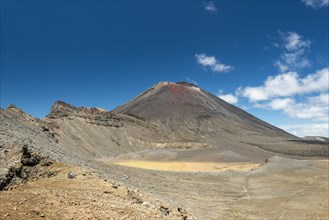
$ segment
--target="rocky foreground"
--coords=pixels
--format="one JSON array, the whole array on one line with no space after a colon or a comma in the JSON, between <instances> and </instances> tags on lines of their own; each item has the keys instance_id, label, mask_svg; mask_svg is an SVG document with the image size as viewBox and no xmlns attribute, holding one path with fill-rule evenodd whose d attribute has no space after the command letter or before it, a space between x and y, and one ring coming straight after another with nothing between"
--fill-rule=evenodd
<instances>
[{"instance_id":1,"label":"rocky foreground","mask_svg":"<svg viewBox=\"0 0 329 220\"><path fill-rule=\"evenodd\" d=\"M45 168L44 166L40 171L39 175L30 179L23 184L13 185L0 193L1 197L0 209L1 211L1 219L39 219L43 218L48 219L188 219L188 214L181 208L167 205L141 192L137 189L130 189L100 176L96 172L75 166L69 166L59 163L54 163Z\"/></svg>"},{"instance_id":2,"label":"rocky foreground","mask_svg":"<svg viewBox=\"0 0 329 220\"><path fill-rule=\"evenodd\" d=\"M1 200L0 205L0 209L1 219L37 219L41 218L50 219L189 219L187 213L183 208L171 206L143 193L138 188L132 189L127 187L113 180L107 178L94 170L53 161L48 158L44 158L34 153L25 145L22 149L20 159L15 161L15 165L7 169L7 173L3 173L0 177L0 196Z\"/></svg>"},{"instance_id":3,"label":"rocky foreground","mask_svg":"<svg viewBox=\"0 0 329 220\"><path fill-rule=\"evenodd\" d=\"M329 151L328 142L317 139L305 140L298 138L262 121L230 104L191 84L166 82L157 84L128 103L112 111L107 111L97 108L76 107L60 101L55 102L48 116L43 119L35 118L13 105L0 111L0 219L200 219L329 219L328 187ZM132 162L136 164L155 164L159 166L170 163L175 166L168 170L152 170L152 165L145 168L122 166ZM208 164L214 167L209 170Z\"/></svg>"},{"instance_id":4,"label":"rocky foreground","mask_svg":"<svg viewBox=\"0 0 329 220\"><path fill-rule=\"evenodd\" d=\"M0 219L20 219L24 218L33 219L43 218L48 219L186 219L191 218L182 207L170 205L144 193L137 187L129 186L121 181L130 179L127 174L117 174L109 167L109 172L100 170L93 158L82 149L67 148L58 142L61 137L55 132L61 130L52 124L33 117L25 113L14 105L0 111L1 122L0 135L0 156L1 160L0 179ZM108 112L103 119L96 119L106 127L109 126L115 128L120 126L120 118ZM80 109L80 113L85 112L89 113L94 109ZM55 114L51 117L66 117ZM96 117L91 114L88 118L92 117Z\"/></svg>"}]
</instances>

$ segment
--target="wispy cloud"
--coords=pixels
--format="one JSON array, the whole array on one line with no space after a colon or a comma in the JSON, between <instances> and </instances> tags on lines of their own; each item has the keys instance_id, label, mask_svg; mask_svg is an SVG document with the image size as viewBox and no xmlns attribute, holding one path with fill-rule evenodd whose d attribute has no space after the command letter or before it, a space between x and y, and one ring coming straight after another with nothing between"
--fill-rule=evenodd
<instances>
[{"instance_id":1,"label":"wispy cloud","mask_svg":"<svg viewBox=\"0 0 329 220\"><path fill-rule=\"evenodd\" d=\"M281 44L276 43L276 47L284 49L278 60L277 59L274 65L278 68L280 72L284 72L309 67L311 64L307 57L307 53L310 47L311 41L303 38L303 37L295 32L285 32L287 33L280 32Z\"/></svg>"},{"instance_id":2,"label":"wispy cloud","mask_svg":"<svg viewBox=\"0 0 329 220\"><path fill-rule=\"evenodd\" d=\"M202 53L200 54L196 54L195 57L198 63L204 67L208 67L214 72L218 72L218 73L231 71L232 69L233 71L234 67L229 65L224 64L219 61L213 56L207 56L206 54Z\"/></svg>"},{"instance_id":3,"label":"wispy cloud","mask_svg":"<svg viewBox=\"0 0 329 220\"><path fill-rule=\"evenodd\" d=\"M285 33L282 33L285 44L284 43L285 48L289 51L294 51L302 49L307 48L309 47L311 42L308 40L303 40L303 37L298 34L295 32L289 32Z\"/></svg>"},{"instance_id":4,"label":"wispy cloud","mask_svg":"<svg viewBox=\"0 0 329 220\"><path fill-rule=\"evenodd\" d=\"M210 2L206 2L202 5L204 5L204 9L207 11L213 12L217 12L217 8L216 8L214 3L212 2L214 1L208 1Z\"/></svg>"},{"instance_id":5,"label":"wispy cloud","mask_svg":"<svg viewBox=\"0 0 329 220\"><path fill-rule=\"evenodd\" d=\"M305 3L305 5L316 9L323 7L325 7L329 5L329 0L302 0L303 3Z\"/></svg>"}]
</instances>

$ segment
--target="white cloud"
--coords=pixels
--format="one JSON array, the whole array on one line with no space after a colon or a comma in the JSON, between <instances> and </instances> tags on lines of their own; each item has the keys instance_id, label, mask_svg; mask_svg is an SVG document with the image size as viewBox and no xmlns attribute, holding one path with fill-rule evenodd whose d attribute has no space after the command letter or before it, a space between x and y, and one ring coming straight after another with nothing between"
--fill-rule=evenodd
<instances>
[{"instance_id":1,"label":"white cloud","mask_svg":"<svg viewBox=\"0 0 329 220\"><path fill-rule=\"evenodd\" d=\"M294 102L291 98L282 98L284 99L277 98L279 99L274 99L268 103L268 105L271 109L276 110L281 110L286 108Z\"/></svg>"},{"instance_id":2,"label":"white cloud","mask_svg":"<svg viewBox=\"0 0 329 220\"><path fill-rule=\"evenodd\" d=\"M329 0L302 0L302 2L304 2L306 6L309 6L316 9L318 8L325 7L329 5Z\"/></svg>"},{"instance_id":3,"label":"white cloud","mask_svg":"<svg viewBox=\"0 0 329 220\"><path fill-rule=\"evenodd\" d=\"M303 68L311 66L311 62L308 59L306 55L310 47L311 41L306 39L303 39L303 37L295 32L288 32L286 33L280 32L280 34L282 42L281 46L277 44L279 48L283 48L284 51L282 53L279 58L274 64L279 70L280 72L284 72Z\"/></svg>"},{"instance_id":4,"label":"white cloud","mask_svg":"<svg viewBox=\"0 0 329 220\"><path fill-rule=\"evenodd\" d=\"M208 2L205 2L204 5L204 9L207 11L213 12L217 12L217 9L212 1Z\"/></svg>"},{"instance_id":5,"label":"white cloud","mask_svg":"<svg viewBox=\"0 0 329 220\"><path fill-rule=\"evenodd\" d=\"M300 119L311 119L315 121L324 121L329 122L329 93L321 93L321 94L314 96L307 97L305 100L298 102L292 98L280 98L274 99L268 102L262 103L260 104L256 103L254 107L263 108L267 108L273 110L281 110L290 117Z\"/></svg>"},{"instance_id":6,"label":"white cloud","mask_svg":"<svg viewBox=\"0 0 329 220\"><path fill-rule=\"evenodd\" d=\"M207 56L207 55L203 53L201 54L197 54L195 55L197 62L201 65L205 67L209 67L212 71L217 72L227 72L232 70L235 68L232 66L220 63L214 56Z\"/></svg>"},{"instance_id":7,"label":"white cloud","mask_svg":"<svg viewBox=\"0 0 329 220\"><path fill-rule=\"evenodd\" d=\"M239 100L238 97L232 94L221 94L223 95L218 95L218 97L231 104L236 104L238 101Z\"/></svg>"},{"instance_id":8,"label":"white cloud","mask_svg":"<svg viewBox=\"0 0 329 220\"><path fill-rule=\"evenodd\" d=\"M329 89L329 69L328 67L317 71L317 72L310 74L303 78L302 78L295 72L291 72L279 74L273 77L269 76L265 81L262 86L252 87L247 87L242 90L242 95L247 98L252 102L263 101L273 98L280 97L285 97L294 95L299 94L311 93L316 92L321 92L325 91Z\"/></svg>"},{"instance_id":9,"label":"white cloud","mask_svg":"<svg viewBox=\"0 0 329 220\"><path fill-rule=\"evenodd\" d=\"M295 69L309 67L312 65L306 56L304 56L304 50L299 50L294 52L289 53L285 52L280 56L281 60L281 62L283 62L287 69L286 69L280 72L284 72L288 70L289 69Z\"/></svg>"},{"instance_id":10,"label":"white cloud","mask_svg":"<svg viewBox=\"0 0 329 220\"><path fill-rule=\"evenodd\" d=\"M312 136L318 136L329 137L329 127L328 123L322 123L318 124L309 124L289 125L285 125L277 126L280 128L287 131L288 132L299 137Z\"/></svg>"},{"instance_id":11,"label":"white cloud","mask_svg":"<svg viewBox=\"0 0 329 220\"><path fill-rule=\"evenodd\" d=\"M265 80L261 86L241 88L237 89L235 95L247 98L249 102L253 103L253 107L271 110L277 110L281 111L288 116L292 118L321 122L325 122L329 123L329 67L327 67L305 76L306 77L301 77L295 72L282 73L275 76L270 76Z\"/></svg>"},{"instance_id":12,"label":"white cloud","mask_svg":"<svg viewBox=\"0 0 329 220\"><path fill-rule=\"evenodd\" d=\"M289 104L284 110L285 113L294 118L307 119L312 119L316 121L324 121L329 122L329 97L328 93L324 94L321 94L317 96L308 97L305 102L293 103L289 103Z\"/></svg>"},{"instance_id":13,"label":"white cloud","mask_svg":"<svg viewBox=\"0 0 329 220\"><path fill-rule=\"evenodd\" d=\"M299 35L295 32L288 32L286 33L281 33L284 41L285 43L284 47L289 51L293 51L301 49L309 48L311 43L310 40L303 40L303 37Z\"/></svg>"}]
</instances>

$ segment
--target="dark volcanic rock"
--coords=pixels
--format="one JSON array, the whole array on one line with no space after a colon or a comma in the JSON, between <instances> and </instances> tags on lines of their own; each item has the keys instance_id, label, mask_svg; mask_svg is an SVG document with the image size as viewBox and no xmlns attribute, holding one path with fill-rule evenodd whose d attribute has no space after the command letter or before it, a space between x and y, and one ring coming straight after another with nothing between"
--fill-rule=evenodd
<instances>
[{"instance_id":1,"label":"dark volcanic rock","mask_svg":"<svg viewBox=\"0 0 329 220\"><path fill-rule=\"evenodd\" d=\"M40 158L38 156L34 155L31 154L30 150L29 150L27 145L24 145L22 149L22 152L21 163L26 166L34 166L38 164L39 164L40 160Z\"/></svg>"},{"instance_id":2,"label":"dark volcanic rock","mask_svg":"<svg viewBox=\"0 0 329 220\"><path fill-rule=\"evenodd\" d=\"M5 174L0 175L0 190L3 190L10 182L14 177L16 174L16 169L13 167L11 167L7 170L9 171Z\"/></svg>"},{"instance_id":3,"label":"dark volcanic rock","mask_svg":"<svg viewBox=\"0 0 329 220\"><path fill-rule=\"evenodd\" d=\"M0 175L0 190L4 190L16 185L27 182L30 179L37 178L35 177L41 176L46 177L50 177L54 175L53 173L49 173L49 171L39 172L40 166L48 166L53 162L49 158L45 158L31 151L28 145L23 145L21 152L21 158L20 163L16 160L15 164L6 169L6 172L2 172Z\"/></svg>"}]
</instances>

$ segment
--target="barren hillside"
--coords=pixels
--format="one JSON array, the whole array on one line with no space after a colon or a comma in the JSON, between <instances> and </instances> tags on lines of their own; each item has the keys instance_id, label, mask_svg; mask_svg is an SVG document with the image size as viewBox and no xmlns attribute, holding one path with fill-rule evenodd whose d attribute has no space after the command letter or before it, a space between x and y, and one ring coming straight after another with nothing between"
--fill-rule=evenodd
<instances>
[{"instance_id":1,"label":"barren hillside","mask_svg":"<svg viewBox=\"0 0 329 220\"><path fill-rule=\"evenodd\" d=\"M70 219L102 218L118 219L147 219L151 218L180 219L200 219L207 214L209 219L228 218L316 218L326 218L328 183L328 142L300 139L256 118L246 112L191 84L162 82L152 87L128 103L111 111L95 108L76 107L58 100L44 119L35 118L12 105L5 109L0 109L0 152L1 166L0 173L1 219L20 219L23 215L31 218ZM299 208L307 211L305 215L300 215ZM293 207L288 210L283 210L285 205Z\"/></svg>"}]
</instances>

